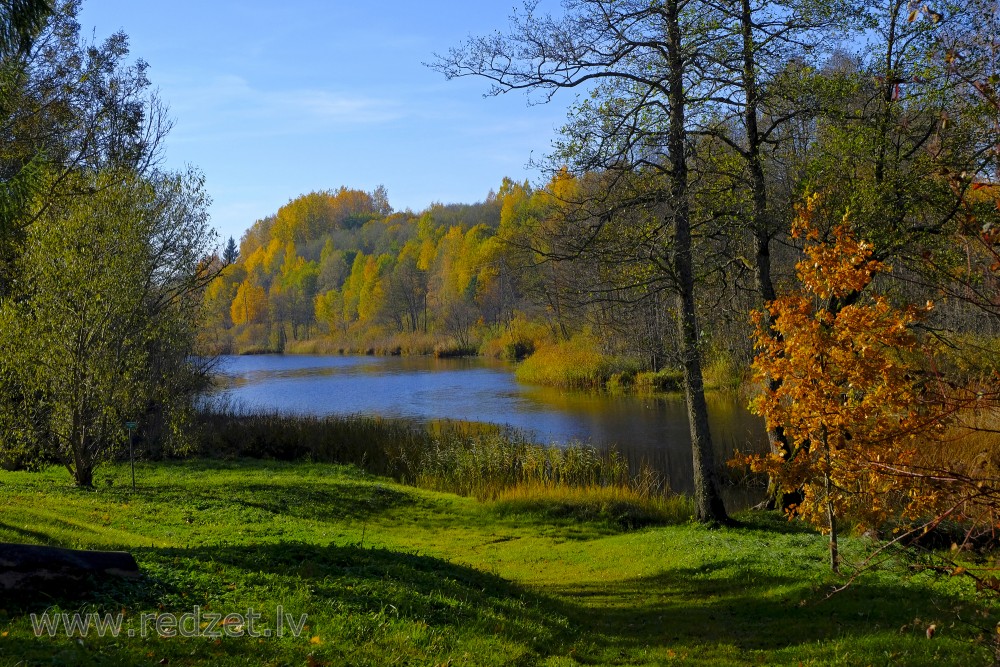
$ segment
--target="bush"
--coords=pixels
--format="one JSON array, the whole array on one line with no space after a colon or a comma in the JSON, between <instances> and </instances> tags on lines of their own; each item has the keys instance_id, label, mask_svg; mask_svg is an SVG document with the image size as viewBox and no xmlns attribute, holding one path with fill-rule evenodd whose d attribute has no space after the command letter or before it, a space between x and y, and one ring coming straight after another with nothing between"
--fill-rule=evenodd
<instances>
[{"instance_id":1,"label":"bush","mask_svg":"<svg viewBox=\"0 0 1000 667\"><path fill-rule=\"evenodd\" d=\"M676 369L661 369L660 371L652 372L641 372L636 375L634 383L635 390L648 393L657 392L674 392L683 390L683 371Z\"/></svg>"},{"instance_id":2,"label":"bush","mask_svg":"<svg viewBox=\"0 0 1000 667\"><path fill-rule=\"evenodd\" d=\"M712 389L735 390L739 389L748 375L749 369L736 363L728 353L717 351L710 355L708 362L704 366L704 375L706 388Z\"/></svg>"},{"instance_id":3,"label":"bush","mask_svg":"<svg viewBox=\"0 0 1000 667\"><path fill-rule=\"evenodd\" d=\"M481 354L510 361L520 361L530 356L539 348L551 341L551 333L545 325L529 321L519 312L508 325L498 332L494 331L492 336L487 336L480 349Z\"/></svg>"}]
</instances>

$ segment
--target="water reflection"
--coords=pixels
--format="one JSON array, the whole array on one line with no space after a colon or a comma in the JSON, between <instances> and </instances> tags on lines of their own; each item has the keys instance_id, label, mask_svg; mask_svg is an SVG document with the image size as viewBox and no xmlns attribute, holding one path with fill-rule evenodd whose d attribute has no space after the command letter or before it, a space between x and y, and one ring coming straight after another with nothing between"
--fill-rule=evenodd
<instances>
[{"instance_id":1,"label":"water reflection","mask_svg":"<svg viewBox=\"0 0 1000 667\"><path fill-rule=\"evenodd\" d=\"M508 364L482 359L439 359L424 357L263 356L223 357L218 370L228 379L218 393L221 398L252 409L314 415L374 414L418 420L450 419L505 424L530 433L540 442L563 444L578 441L602 447L616 446L636 468L643 461L669 476L672 488L690 492L692 464L685 403L680 395L640 396L564 391L518 384ZM735 448L757 450L765 443L762 424L730 395L709 395L710 426L719 462L729 458Z\"/></svg>"}]
</instances>

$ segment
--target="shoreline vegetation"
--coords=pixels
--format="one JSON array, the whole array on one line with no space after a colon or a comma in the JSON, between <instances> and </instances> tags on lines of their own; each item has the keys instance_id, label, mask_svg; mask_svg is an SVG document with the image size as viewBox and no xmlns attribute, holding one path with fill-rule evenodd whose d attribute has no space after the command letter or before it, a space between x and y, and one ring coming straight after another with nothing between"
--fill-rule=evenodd
<instances>
[{"instance_id":1,"label":"shoreline vegetation","mask_svg":"<svg viewBox=\"0 0 1000 667\"><path fill-rule=\"evenodd\" d=\"M593 390L610 392L657 393L674 393L683 391L683 372L672 367L648 370L640 360L628 356L607 354L600 351L598 341L587 335L576 336L566 341L535 344L499 339L489 339L478 345L458 342L432 335L409 335L403 334L372 342L348 342L326 338L317 338L289 343L284 349L250 348L239 351L235 356L281 354L331 356L431 356L438 358L484 357L515 363L515 375L522 383L574 390ZM709 356L704 370L706 390L740 391L746 388L749 369L736 363L726 354L714 353Z\"/></svg>"},{"instance_id":2,"label":"shoreline vegetation","mask_svg":"<svg viewBox=\"0 0 1000 667\"><path fill-rule=\"evenodd\" d=\"M473 497L481 501L500 502L562 516L609 521L625 527L679 523L688 520L694 511L689 497L673 492L663 475L644 464L632 469L621 453L575 442L560 447L535 443L519 430L485 423L438 420L424 424L398 419L363 415L312 417L250 412L227 407L200 411L195 428L194 454L201 457L303 461L354 465L373 475L384 476L415 487Z\"/></svg>"}]
</instances>

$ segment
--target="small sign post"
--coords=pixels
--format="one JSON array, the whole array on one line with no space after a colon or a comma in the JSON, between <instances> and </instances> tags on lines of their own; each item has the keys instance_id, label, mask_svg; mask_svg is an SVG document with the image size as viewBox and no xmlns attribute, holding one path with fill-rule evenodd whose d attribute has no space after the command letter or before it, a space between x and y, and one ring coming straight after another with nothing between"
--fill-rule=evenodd
<instances>
[{"instance_id":1,"label":"small sign post","mask_svg":"<svg viewBox=\"0 0 1000 667\"><path fill-rule=\"evenodd\" d=\"M133 491L136 491L136 486L133 449L133 436L134 432L137 427L137 422L129 421L125 423L125 425L129 433L129 442L130 462L132 478L132 483Z\"/></svg>"}]
</instances>

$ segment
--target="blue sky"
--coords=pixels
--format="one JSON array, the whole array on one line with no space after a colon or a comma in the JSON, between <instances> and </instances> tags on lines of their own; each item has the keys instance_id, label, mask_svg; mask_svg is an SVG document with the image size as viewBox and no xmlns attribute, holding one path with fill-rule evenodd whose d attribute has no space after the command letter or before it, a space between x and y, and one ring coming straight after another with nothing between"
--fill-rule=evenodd
<instances>
[{"instance_id":1,"label":"blue sky","mask_svg":"<svg viewBox=\"0 0 1000 667\"><path fill-rule=\"evenodd\" d=\"M397 1L231 0L174 0L166 4L131 0L85 0L79 17L85 33L100 39L119 29L129 34L132 54L150 63L149 75L176 122L166 144L167 167L194 164L204 172L213 201L212 221L223 240L231 235L237 238L257 219L270 214L300 193L343 186L371 190L383 183L396 210L420 210L435 202L479 202L506 177L537 180L539 174L525 167L530 159L543 157L564 118L569 95L547 105L529 106L523 93L484 99L485 79L449 80L420 64L468 37L505 29L515 2L420 0Z\"/></svg>"}]
</instances>

